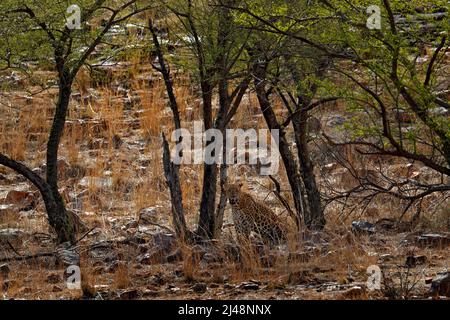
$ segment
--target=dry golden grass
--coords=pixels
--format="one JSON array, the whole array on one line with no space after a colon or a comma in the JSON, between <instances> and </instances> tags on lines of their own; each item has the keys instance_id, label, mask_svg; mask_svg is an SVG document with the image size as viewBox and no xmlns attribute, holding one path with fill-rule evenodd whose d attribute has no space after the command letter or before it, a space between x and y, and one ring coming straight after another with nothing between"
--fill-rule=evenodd
<instances>
[{"instance_id":1,"label":"dry golden grass","mask_svg":"<svg viewBox=\"0 0 450 320\"><path fill-rule=\"evenodd\" d=\"M162 116L164 110L167 105L163 99L164 89L159 82L152 90L143 90L139 92L141 98L142 104L142 111L140 114L140 121L141 127L146 138L157 137L160 135L164 120ZM169 122L166 116L166 125Z\"/></svg>"},{"instance_id":2,"label":"dry golden grass","mask_svg":"<svg viewBox=\"0 0 450 320\"><path fill-rule=\"evenodd\" d=\"M109 239L136 234L135 227L121 228L130 220L137 220L141 208L158 207L157 222L170 227L170 204L161 161L161 131L169 137L174 125L168 107L163 81L155 81L151 86L138 78L142 71L143 57L137 55L130 58L131 65L126 71L128 84L141 100L130 110L126 110L119 94L108 88L96 88L100 97L85 105L73 103L59 153L72 165L78 164L87 170L86 176L112 180L112 187L97 186L94 179L84 188L78 185L78 181L61 181L59 186L77 194L82 193L82 220L99 226L100 235L92 240ZM379 251L396 253L402 260L405 254L397 249L398 239L388 239L383 248L364 237L357 237L349 232L348 227L354 217L340 207L334 204L326 209L328 224L325 234L330 238L326 245L318 244L316 249L309 252L308 245L291 240L287 249L262 254L250 243L242 247L241 261L234 260L219 251L220 262L207 264L196 257L196 248L180 243L183 259L179 263L133 267L141 248L119 247L112 249L121 255L121 262L113 272L102 272L104 264L96 265L87 257L83 257L83 291L85 296L93 296L101 284L115 290L139 286L147 288L150 277L161 274L180 287L198 281L220 284L217 295L224 290L224 282L235 285L245 281L254 280L266 284L265 290L275 295L279 290L296 292L295 286L328 282L348 284L353 280L363 284L367 277L365 273L368 266L377 263L377 256L370 253ZM0 151L35 167L43 163L48 129L51 122L54 92L44 92L28 107L24 101L19 110L3 111L0 126ZM30 263L12 262L10 279L16 279L7 290L8 297L45 298L80 298L83 293L66 290L63 283L56 284L60 291L46 280L50 273L64 274L61 268L41 261ZM203 171L202 166L181 166L181 180L185 211L191 230L197 222ZM175 89L183 121L189 125L201 117L199 105L200 101L188 77L176 76ZM27 231L48 233L44 209L41 202L30 218L19 218L16 211L1 212L0 226L21 228ZM232 124L233 128L267 127L260 112L255 94L247 94ZM444 204L436 209L432 200L423 204L426 222L432 230L447 230L450 212ZM369 220L395 216L402 210L398 202L380 198L371 205L374 209L362 218ZM92 84L89 74L83 70L77 78L76 89L84 96ZM285 173L281 166L278 178L283 187L283 195L292 203ZM45 249L35 243L15 244L21 251L34 252ZM424 250L426 254L443 256L432 271L446 264L446 252ZM366 293L349 292L340 298L353 299L366 299L372 297ZM276 111L280 118L286 115L280 101L275 101ZM307 298L330 298L311 289ZM117 135L126 143L116 149L113 142ZM249 174L248 184L259 183L258 177ZM165 282L155 289L167 296ZM301 254L299 259L289 259L289 251ZM220 244L227 242L228 229L224 231ZM239 177L238 170L230 169L232 179ZM276 202L270 202L279 213L283 208ZM173 276L181 269L182 280ZM10 254L9 249L1 247L0 251ZM0 167L0 173L12 171ZM225 213L229 219L230 211L228 207ZM341 104L336 110L345 109ZM348 151L350 160L353 151Z\"/></svg>"},{"instance_id":3,"label":"dry golden grass","mask_svg":"<svg viewBox=\"0 0 450 320\"><path fill-rule=\"evenodd\" d=\"M114 275L114 284L115 288L120 289L124 289L129 287L131 283L128 267L127 265L123 263L119 263L119 264L116 271Z\"/></svg>"}]
</instances>

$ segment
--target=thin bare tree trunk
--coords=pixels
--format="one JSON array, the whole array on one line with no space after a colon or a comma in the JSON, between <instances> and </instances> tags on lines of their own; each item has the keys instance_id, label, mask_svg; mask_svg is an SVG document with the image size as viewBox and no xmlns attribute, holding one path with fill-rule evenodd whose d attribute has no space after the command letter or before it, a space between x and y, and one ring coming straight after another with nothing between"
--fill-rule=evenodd
<instances>
[{"instance_id":1,"label":"thin bare tree trunk","mask_svg":"<svg viewBox=\"0 0 450 320\"><path fill-rule=\"evenodd\" d=\"M212 165L204 164L203 186L202 195L200 206L200 214L198 227L197 234L202 238L208 239L212 239L214 235L216 226L215 219L216 212L215 211L216 196L217 182L217 178L218 168L216 164L210 164Z\"/></svg>"},{"instance_id":2,"label":"thin bare tree trunk","mask_svg":"<svg viewBox=\"0 0 450 320\"><path fill-rule=\"evenodd\" d=\"M220 197L216 212L216 222L215 229L214 238L220 238L223 225L224 215L226 204L227 199L226 195L224 191L224 186L226 185L228 178L228 167L225 162L226 154L226 148L223 148L223 152L222 154L223 158L223 162L220 167L220 191L221 189ZM224 135L224 141L223 145L226 146L226 135Z\"/></svg>"},{"instance_id":3,"label":"thin bare tree trunk","mask_svg":"<svg viewBox=\"0 0 450 320\"><path fill-rule=\"evenodd\" d=\"M171 161L169 145L164 134L163 135L163 164L165 176L170 192L171 200L172 222L178 238L185 240L190 241L191 237L191 233L187 226L184 213L182 194L179 172L180 165L176 165ZM152 66L162 74L169 99L169 105L172 111L175 129L181 129L181 124L179 110L173 87L173 83L169 68L166 64L164 56L152 20L149 20L149 28L152 34L154 44L160 67ZM182 137L180 136L177 143L182 143Z\"/></svg>"},{"instance_id":4,"label":"thin bare tree trunk","mask_svg":"<svg viewBox=\"0 0 450 320\"><path fill-rule=\"evenodd\" d=\"M293 123L300 167L300 171L307 195L307 206L308 210L305 210L305 224L309 230L322 230L326 223L323 210L321 203L320 193L316 181L314 173L314 166L311 160L310 155L307 138L307 121L308 115L306 111L303 111L293 118Z\"/></svg>"},{"instance_id":5,"label":"thin bare tree trunk","mask_svg":"<svg viewBox=\"0 0 450 320\"><path fill-rule=\"evenodd\" d=\"M72 80L68 74L63 73L63 76L60 76L59 91L59 95L54 117L48 140L47 147L46 174L46 180L51 190L58 214L53 217L49 217L50 225L56 230L60 242L64 242L69 241L73 243L76 241L75 232L76 228L74 224L75 222L70 219L65 206L64 200L59 192L58 183L58 155L61 138L63 134L71 93Z\"/></svg>"},{"instance_id":6,"label":"thin bare tree trunk","mask_svg":"<svg viewBox=\"0 0 450 320\"><path fill-rule=\"evenodd\" d=\"M298 226L303 219L303 215L305 206L305 201L300 176L297 169L297 165L294 156L289 148L289 145L273 110L270 102L268 99L265 87L266 71L267 65L265 64L256 63L253 69L253 73L255 77L255 82L256 92L260 107L266 122L270 130L276 129L280 130L279 145L278 145L280 154L283 161L286 172L291 189L297 214L297 224Z\"/></svg>"},{"instance_id":7,"label":"thin bare tree trunk","mask_svg":"<svg viewBox=\"0 0 450 320\"><path fill-rule=\"evenodd\" d=\"M172 213L172 219L176 234L181 239L186 240L190 240L190 233L188 230L185 218L183 206L182 193L179 176L179 166L174 164L170 159L170 152L169 145L164 134L163 135L163 163L165 176L169 187L171 197Z\"/></svg>"}]
</instances>

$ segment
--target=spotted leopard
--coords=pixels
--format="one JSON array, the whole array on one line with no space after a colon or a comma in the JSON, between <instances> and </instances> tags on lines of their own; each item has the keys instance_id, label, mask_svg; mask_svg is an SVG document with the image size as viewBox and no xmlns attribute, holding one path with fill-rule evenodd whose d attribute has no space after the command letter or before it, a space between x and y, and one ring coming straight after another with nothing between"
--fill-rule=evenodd
<instances>
[{"instance_id":1,"label":"spotted leopard","mask_svg":"<svg viewBox=\"0 0 450 320\"><path fill-rule=\"evenodd\" d=\"M241 190L242 184L227 184L224 190L232 209L232 215L235 229L239 240L243 240L248 239L252 231L259 234L264 242L271 245L277 245L286 241L287 233L287 229L278 216L266 205L262 202L256 199L248 193Z\"/></svg>"}]
</instances>

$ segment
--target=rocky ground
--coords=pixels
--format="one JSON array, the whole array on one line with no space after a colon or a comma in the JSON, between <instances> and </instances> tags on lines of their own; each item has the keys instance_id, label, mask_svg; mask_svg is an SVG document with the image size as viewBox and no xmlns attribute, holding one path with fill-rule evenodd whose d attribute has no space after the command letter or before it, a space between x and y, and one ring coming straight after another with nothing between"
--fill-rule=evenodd
<instances>
[{"instance_id":1,"label":"rocky ground","mask_svg":"<svg viewBox=\"0 0 450 320\"><path fill-rule=\"evenodd\" d=\"M166 106L164 89L158 75L148 68L127 61L98 68L110 81L104 85L87 73L81 73L72 99L70 115L66 127L59 165L60 188L68 207L83 220L87 228L74 248L58 248L54 246L53 232L48 229L44 207L36 190L24 178L0 166L0 293L6 299L233 299L375 299L397 298L423 299L431 296L445 298L450 292L448 248L450 244L448 200L440 195L429 199L418 224L404 228L393 226L389 218L398 217L400 204L394 200L379 199L362 216L347 214L335 205L327 207L328 226L323 233L304 233L300 242L269 250L259 245L256 238L245 248L239 248L234 242L232 221L227 207L222 238L216 241L190 246L177 242L171 230L169 193L166 187L161 164L161 131L171 132L171 112ZM0 80L9 81L14 89L0 94L2 105L0 132L0 149L15 158L25 162L40 174L44 174L45 145L56 92L54 86L40 94L30 95L33 85L16 74ZM245 181L248 191L266 202L280 215L287 215L273 194L271 180L257 175L254 169L246 165L232 168L230 175ZM183 193L189 226L193 229L196 223L201 179L201 166L184 166L181 173ZM355 183L346 171L324 155L319 143L313 143L321 185L332 183L344 187ZM199 117L198 110L199 100L186 79L179 77L175 86L186 127ZM417 163L404 163L388 158L385 169L387 174L402 175L410 179L440 179ZM232 126L243 128L264 124L253 95L248 94ZM80 259L83 289L68 289L66 268ZM316 114L325 130L332 131L349 116L338 109L332 114ZM382 290L371 290L368 269L372 265L381 269ZM45 82L53 76L50 72L39 71L34 75ZM284 194L289 198L286 177L280 174Z\"/></svg>"}]
</instances>

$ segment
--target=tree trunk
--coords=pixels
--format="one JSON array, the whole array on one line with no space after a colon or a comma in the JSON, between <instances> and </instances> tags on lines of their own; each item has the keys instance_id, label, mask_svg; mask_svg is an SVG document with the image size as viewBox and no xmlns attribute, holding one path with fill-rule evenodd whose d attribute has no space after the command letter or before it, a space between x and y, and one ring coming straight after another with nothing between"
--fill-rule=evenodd
<instances>
[{"instance_id":1,"label":"tree trunk","mask_svg":"<svg viewBox=\"0 0 450 320\"><path fill-rule=\"evenodd\" d=\"M175 231L179 239L190 240L191 236L186 224L183 207L182 194L179 177L179 166L174 164L170 159L170 151L168 143L163 133L163 163L165 176L170 190L172 206L172 219Z\"/></svg>"},{"instance_id":2,"label":"tree trunk","mask_svg":"<svg viewBox=\"0 0 450 320\"><path fill-rule=\"evenodd\" d=\"M226 154L226 149L224 146L222 155L223 157L223 162L220 167L220 184L221 192L219 202L217 208L215 220L215 227L214 238L220 238L223 225L224 213L226 205L227 198L224 191L224 187L227 182L228 176L228 167L225 162ZM224 135L223 145L226 146L226 135Z\"/></svg>"},{"instance_id":3,"label":"tree trunk","mask_svg":"<svg viewBox=\"0 0 450 320\"><path fill-rule=\"evenodd\" d=\"M279 123L273 110L270 101L268 100L265 88L266 70L266 66L261 64L255 64L254 69L255 83L257 96L261 111L270 130L276 129L280 129L279 146L279 151L282 158L292 193L297 214L297 224L298 226L303 219L303 214L305 206L304 196L302 188L302 182L299 175L296 162L294 156L289 148L289 145Z\"/></svg>"},{"instance_id":4,"label":"tree trunk","mask_svg":"<svg viewBox=\"0 0 450 320\"><path fill-rule=\"evenodd\" d=\"M75 242L75 229L74 222L69 219L65 206L64 201L58 190L58 154L60 141L63 133L71 94L72 79L64 73L65 76L60 76L59 95L55 113L47 145L46 180L52 193L56 206L57 213L52 217L49 216L49 223L54 228L58 235L59 242L64 242L66 241Z\"/></svg>"},{"instance_id":5,"label":"tree trunk","mask_svg":"<svg viewBox=\"0 0 450 320\"><path fill-rule=\"evenodd\" d=\"M184 213L182 193L179 172L180 166L173 163L170 158L170 151L168 143L163 133L163 164L166 180L170 190L172 218L172 223L175 229L176 234L178 238L189 242L192 238L192 234L187 226ZM175 129L181 129L181 123L178 105L174 91L172 79L169 68L166 64L165 60L157 34L151 19L149 21L149 28L152 34L153 39L160 66L159 68L154 66L155 69L160 72L163 76L166 89L169 99L169 105L173 114L173 118ZM181 135L176 143L181 144L183 138Z\"/></svg>"},{"instance_id":6,"label":"tree trunk","mask_svg":"<svg viewBox=\"0 0 450 320\"><path fill-rule=\"evenodd\" d=\"M216 200L217 178L217 164L208 164L204 163L202 194L200 206L199 222L198 223L197 234L200 238L207 239L212 239L215 233L215 208ZM212 114L212 89L207 80L204 80L201 85L202 90L203 110L203 119L205 131L213 127Z\"/></svg>"},{"instance_id":7,"label":"tree trunk","mask_svg":"<svg viewBox=\"0 0 450 320\"><path fill-rule=\"evenodd\" d=\"M202 197L200 207L200 214L198 227L197 234L202 238L208 239L212 239L214 235L215 231L215 210L217 182L217 164L210 164L212 165L204 164L203 186Z\"/></svg>"},{"instance_id":8,"label":"tree trunk","mask_svg":"<svg viewBox=\"0 0 450 320\"><path fill-rule=\"evenodd\" d=\"M157 70L162 74L169 100L169 105L173 114L173 118L175 127L175 129L181 129L181 123L178 105L174 91L172 78L170 73L170 69L166 65L165 57L162 51L160 43L155 29L152 21L150 18L149 23L149 28L152 34L153 41L155 46L156 52L160 66ZM181 137L179 141L181 143Z\"/></svg>"},{"instance_id":9,"label":"tree trunk","mask_svg":"<svg viewBox=\"0 0 450 320\"><path fill-rule=\"evenodd\" d=\"M326 223L321 203L320 193L318 189L314 173L314 166L311 160L310 155L307 138L307 123L308 115L306 111L301 111L298 115L293 118L293 123L300 167L300 171L307 195L307 206L308 210L305 210L305 223L308 229L313 230L322 230Z\"/></svg>"}]
</instances>

